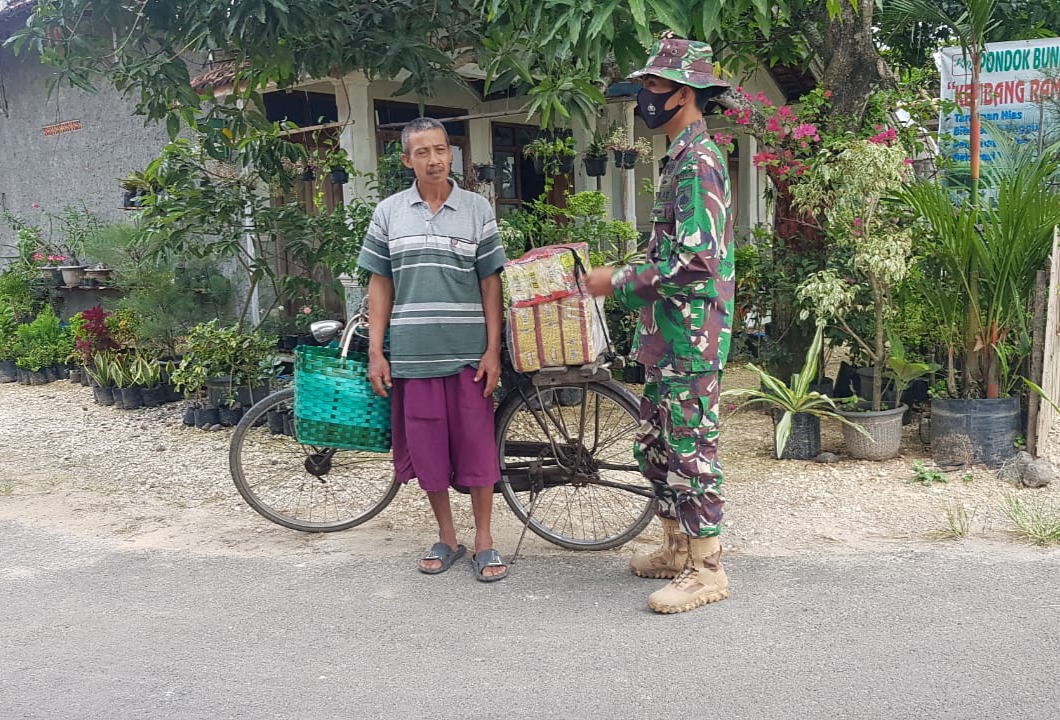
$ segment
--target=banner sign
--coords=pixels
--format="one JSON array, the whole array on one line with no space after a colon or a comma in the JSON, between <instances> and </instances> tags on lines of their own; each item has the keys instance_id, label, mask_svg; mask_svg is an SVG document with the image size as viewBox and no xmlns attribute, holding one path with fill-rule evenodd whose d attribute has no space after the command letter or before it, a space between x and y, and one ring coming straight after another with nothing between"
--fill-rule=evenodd
<instances>
[{"instance_id":1,"label":"banner sign","mask_svg":"<svg viewBox=\"0 0 1060 720\"><path fill-rule=\"evenodd\" d=\"M989 121L1021 144L1038 143L1040 137L1047 143L1058 135L1060 124L1060 37L1036 40L988 43L980 62L980 118ZM939 129L941 153L959 162L969 162L971 63L959 47L948 47L936 52L934 58L941 75L941 99L955 102L960 110L941 114ZM992 161L996 145L984 125L980 140L981 160L984 164Z\"/></svg>"}]
</instances>

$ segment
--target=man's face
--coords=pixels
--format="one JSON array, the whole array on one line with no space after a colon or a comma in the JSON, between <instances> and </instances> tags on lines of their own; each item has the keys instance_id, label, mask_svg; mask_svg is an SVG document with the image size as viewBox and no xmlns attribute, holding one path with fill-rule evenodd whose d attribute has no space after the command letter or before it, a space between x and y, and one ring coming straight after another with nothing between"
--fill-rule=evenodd
<instances>
[{"instance_id":1,"label":"man's face","mask_svg":"<svg viewBox=\"0 0 1060 720\"><path fill-rule=\"evenodd\" d=\"M444 132L440 129L431 129L414 133L409 137L409 151L401 156L402 161L406 167L413 169L419 183L434 183L446 181L449 176L452 162L452 151Z\"/></svg>"}]
</instances>

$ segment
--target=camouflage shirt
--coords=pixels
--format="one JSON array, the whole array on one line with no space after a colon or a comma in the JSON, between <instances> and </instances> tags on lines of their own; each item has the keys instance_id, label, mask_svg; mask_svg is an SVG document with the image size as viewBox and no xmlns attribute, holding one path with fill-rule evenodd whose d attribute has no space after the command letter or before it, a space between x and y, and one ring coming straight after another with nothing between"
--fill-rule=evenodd
<instances>
[{"instance_id":1,"label":"camouflage shirt","mask_svg":"<svg viewBox=\"0 0 1060 720\"><path fill-rule=\"evenodd\" d=\"M705 121L700 120L685 128L671 143L652 215L653 228L645 262L617 269L611 278L617 303L640 314L634 346L634 357L643 364L678 373L702 373L722 370L730 347L734 291L733 224L730 179L725 160L710 136Z\"/></svg>"}]
</instances>

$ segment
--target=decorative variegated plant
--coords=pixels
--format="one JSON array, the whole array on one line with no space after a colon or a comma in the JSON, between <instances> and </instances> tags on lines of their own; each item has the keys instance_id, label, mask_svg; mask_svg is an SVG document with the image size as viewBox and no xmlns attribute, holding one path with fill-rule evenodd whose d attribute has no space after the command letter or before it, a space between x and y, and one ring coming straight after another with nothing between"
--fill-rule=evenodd
<instances>
[{"instance_id":1,"label":"decorative variegated plant","mask_svg":"<svg viewBox=\"0 0 1060 720\"><path fill-rule=\"evenodd\" d=\"M826 418L833 418L866 434L864 429L839 415L835 403L831 398L816 391L811 391L810 387L817 375L818 363L823 342L824 323L819 321L813 342L807 351L802 369L792 376L790 386L759 367L749 363L747 367L757 375L761 384L761 389L745 388L724 391L722 396L736 401L740 407L754 404L765 405L784 412L775 425L775 445L778 458L782 457L790 436L793 417L800 412Z\"/></svg>"},{"instance_id":2,"label":"decorative variegated plant","mask_svg":"<svg viewBox=\"0 0 1060 720\"><path fill-rule=\"evenodd\" d=\"M892 310L894 289L906 275L912 242L910 230L885 199L901 191L913 177L905 150L895 140L894 130L889 130L867 139L853 140L840 146L837 152L815 163L793 190L796 204L810 213L823 216L827 221L829 234L838 244L852 248L855 271L861 278L841 278L835 270L828 269L811 275L798 288L797 297L809 306L801 314L805 320L813 311L818 318L838 324L870 358L874 367L871 401L873 410L881 410L882 379L888 358L886 350L886 322ZM858 279L871 289L875 337L864 339L847 324L846 315L854 306Z\"/></svg>"}]
</instances>

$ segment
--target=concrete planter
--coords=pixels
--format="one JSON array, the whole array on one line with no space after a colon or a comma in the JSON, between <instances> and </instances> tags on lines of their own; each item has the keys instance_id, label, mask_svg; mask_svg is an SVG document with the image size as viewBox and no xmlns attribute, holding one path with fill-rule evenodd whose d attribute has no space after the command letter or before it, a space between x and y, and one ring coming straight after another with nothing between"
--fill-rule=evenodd
<instances>
[{"instance_id":1,"label":"concrete planter","mask_svg":"<svg viewBox=\"0 0 1060 720\"><path fill-rule=\"evenodd\" d=\"M842 429L845 446L854 459L883 460L895 457L899 451L902 433L902 419L906 408L905 404L894 408L878 411L867 410L872 406L868 403L859 403L856 411L837 411L843 418L864 428L869 437L860 433L854 428L844 425Z\"/></svg>"}]
</instances>

